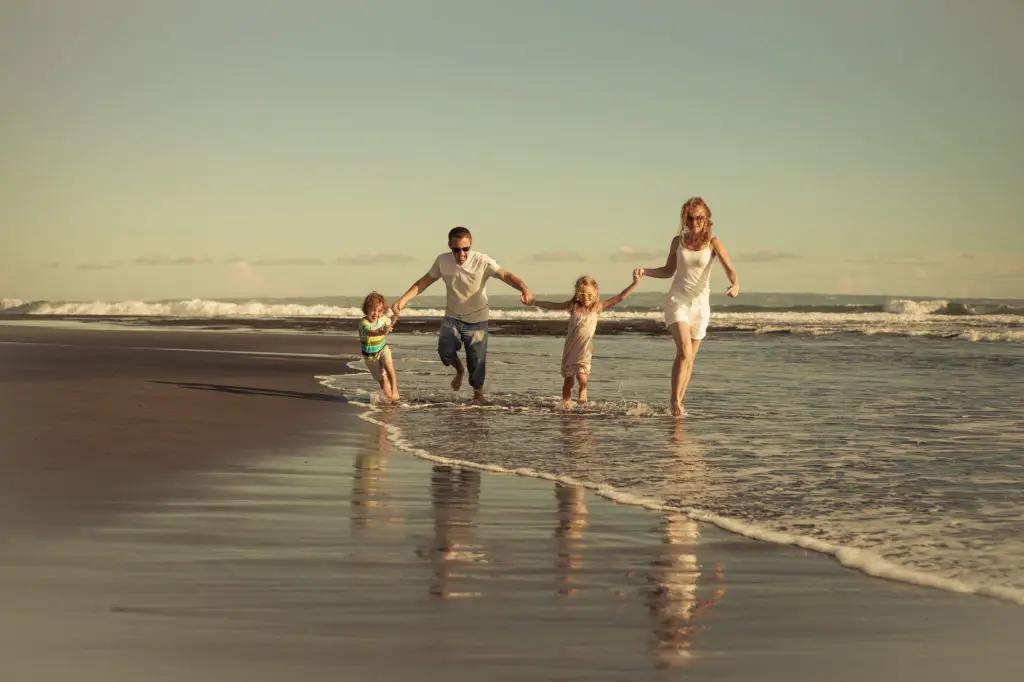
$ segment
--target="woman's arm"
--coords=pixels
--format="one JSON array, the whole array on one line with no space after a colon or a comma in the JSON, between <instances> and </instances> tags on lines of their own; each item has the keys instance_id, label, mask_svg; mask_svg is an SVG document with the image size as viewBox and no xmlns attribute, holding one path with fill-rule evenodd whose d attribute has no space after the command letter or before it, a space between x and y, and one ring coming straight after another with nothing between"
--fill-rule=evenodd
<instances>
[{"instance_id":1,"label":"woman's arm","mask_svg":"<svg viewBox=\"0 0 1024 682\"><path fill-rule=\"evenodd\" d=\"M633 282L623 290L619 294L601 302L601 311L618 304L627 299L643 277L642 268L633 271Z\"/></svg>"},{"instance_id":2,"label":"woman's arm","mask_svg":"<svg viewBox=\"0 0 1024 682\"><path fill-rule=\"evenodd\" d=\"M572 302L571 300L560 302L555 302L543 301L534 299L532 305L539 308L549 310L568 310L569 306Z\"/></svg>"},{"instance_id":3,"label":"woman's arm","mask_svg":"<svg viewBox=\"0 0 1024 682\"><path fill-rule=\"evenodd\" d=\"M666 262L663 267L646 269L641 267L637 269L640 277L646 276L656 278L671 278L675 273L677 265L677 248L681 237L677 236L672 240Z\"/></svg>"},{"instance_id":4,"label":"woman's arm","mask_svg":"<svg viewBox=\"0 0 1024 682\"><path fill-rule=\"evenodd\" d=\"M713 237L711 241L713 252L719 259L723 267L730 282L730 286L725 293L730 297L735 298L739 293L738 275L733 267L723 244L717 237Z\"/></svg>"}]
</instances>

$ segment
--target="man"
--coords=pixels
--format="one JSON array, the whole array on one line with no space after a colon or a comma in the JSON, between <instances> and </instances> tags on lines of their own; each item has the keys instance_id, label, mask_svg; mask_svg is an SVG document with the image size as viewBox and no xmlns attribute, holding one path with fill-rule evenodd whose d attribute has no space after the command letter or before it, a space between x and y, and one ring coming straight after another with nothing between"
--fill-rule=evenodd
<instances>
[{"instance_id":1,"label":"man","mask_svg":"<svg viewBox=\"0 0 1024 682\"><path fill-rule=\"evenodd\" d=\"M408 290L391 308L397 315L410 300L421 293L439 279L443 279L447 290L445 316L442 321L438 343L438 353L445 366L454 366L456 374L450 385L454 391L460 390L468 365L469 382L474 391L474 400L479 402L484 400L483 389L486 371L487 327L489 312L486 284L490 277L495 277L521 292L521 301L526 305L532 305L534 298L525 283L513 274L503 269L489 256L472 250L472 235L466 227L455 227L448 234L449 253L439 255L428 272L411 286ZM459 359L458 350L465 345L466 365Z\"/></svg>"}]
</instances>

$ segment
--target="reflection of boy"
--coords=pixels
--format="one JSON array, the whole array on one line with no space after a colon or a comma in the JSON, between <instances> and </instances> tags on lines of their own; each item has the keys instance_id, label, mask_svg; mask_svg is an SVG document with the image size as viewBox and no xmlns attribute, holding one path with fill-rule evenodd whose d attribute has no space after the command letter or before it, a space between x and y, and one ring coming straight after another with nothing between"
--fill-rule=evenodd
<instances>
[{"instance_id":1,"label":"reflection of boy","mask_svg":"<svg viewBox=\"0 0 1024 682\"><path fill-rule=\"evenodd\" d=\"M360 320L359 331L362 352L366 366L387 397L393 400L398 398L397 382L391 356L390 348L387 344L386 335L391 332L399 316L395 315L389 320L386 315L387 307L385 299L378 292L371 292L364 301L362 309L365 317Z\"/></svg>"}]
</instances>

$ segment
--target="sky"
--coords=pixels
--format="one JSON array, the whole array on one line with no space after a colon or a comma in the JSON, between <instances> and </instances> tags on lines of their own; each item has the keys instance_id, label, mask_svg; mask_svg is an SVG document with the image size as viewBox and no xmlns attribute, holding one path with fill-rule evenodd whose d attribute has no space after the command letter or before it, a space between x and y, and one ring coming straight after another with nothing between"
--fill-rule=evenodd
<instances>
[{"instance_id":1,"label":"sky","mask_svg":"<svg viewBox=\"0 0 1024 682\"><path fill-rule=\"evenodd\" d=\"M662 266L685 198L702 195L712 209L715 229L739 274L742 291L1024 298L1024 7L1020 0L776 0L558 0L377 0L372 2L232 0L0 0L0 298L83 300L358 295L373 289L398 295L429 268L455 224L471 228L475 246L526 281L536 293L567 293L578 274L592 274L608 291L625 285L634 266ZM711 285L723 291L727 282L719 269ZM666 281L650 281L641 290L666 289Z\"/></svg>"}]
</instances>

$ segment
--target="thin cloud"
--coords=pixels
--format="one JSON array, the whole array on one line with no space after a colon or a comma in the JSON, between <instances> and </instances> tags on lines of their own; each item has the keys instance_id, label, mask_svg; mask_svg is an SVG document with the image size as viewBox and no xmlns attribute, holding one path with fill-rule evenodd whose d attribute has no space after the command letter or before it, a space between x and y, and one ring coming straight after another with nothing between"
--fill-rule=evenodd
<instances>
[{"instance_id":1,"label":"thin cloud","mask_svg":"<svg viewBox=\"0 0 1024 682\"><path fill-rule=\"evenodd\" d=\"M57 262L50 262L42 265L41 267L45 269L61 269L61 263Z\"/></svg>"},{"instance_id":2,"label":"thin cloud","mask_svg":"<svg viewBox=\"0 0 1024 682\"><path fill-rule=\"evenodd\" d=\"M749 263L766 262L774 262L788 260L796 260L802 258L799 254L776 251L777 250L762 250L753 252L741 252L736 255L736 260Z\"/></svg>"},{"instance_id":3,"label":"thin cloud","mask_svg":"<svg viewBox=\"0 0 1024 682\"><path fill-rule=\"evenodd\" d=\"M133 264L146 266L163 265L195 265L212 263L213 259L208 257L194 256L171 257L163 254L153 254L134 259Z\"/></svg>"},{"instance_id":4,"label":"thin cloud","mask_svg":"<svg viewBox=\"0 0 1024 682\"><path fill-rule=\"evenodd\" d=\"M609 259L613 262L624 262L635 263L638 261L647 261L663 259L665 256L665 251L640 251L627 246L620 246L610 255Z\"/></svg>"},{"instance_id":5,"label":"thin cloud","mask_svg":"<svg viewBox=\"0 0 1024 682\"><path fill-rule=\"evenodd\" d=\"M95 263L84 263L76 266L76 270L94 271L105 270L109 270L114 268L115 266L111 264Z\"/></svg>"},{"instance_id":6,"label":"thin cloud","mask_svg":"<svg viewBox=\"0 0 1024 682\"><path fill-rule=\"evenodd\" d=\"M407 264L415 261L415 258L402 254L400 253L383 253L354 254L337 257L335 264L358 266L380 264Z\"/></svg>"},{"instance_id":7,"label":"thin cloud","mask_svg":"<svg viewBox=\"0 0 1024 682\"><path fill-rule=\"evenodd\" d=\"M555 250L553 251L546 251L537 253L533 255L533 260L537 262L582 262L587 259L579 254L574 252L562 250Z\"/></svg>"},{"instance_id":8,"label":"thin cloud","mask_svg":"<svg viewBox=\"0 0 1024 682\"><path fill-rule=\"evenodd\" d=\"M286 257L282 258L261 259L251 262L255 266L321 266L326 263L323 259L311 257Z\"/></svg>"}]
</instances>

